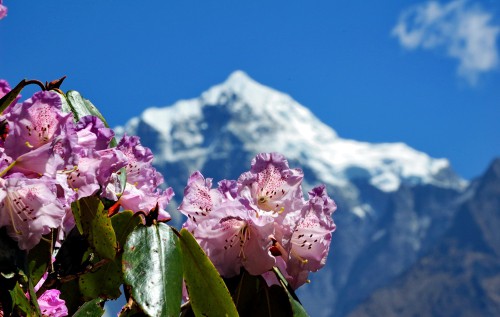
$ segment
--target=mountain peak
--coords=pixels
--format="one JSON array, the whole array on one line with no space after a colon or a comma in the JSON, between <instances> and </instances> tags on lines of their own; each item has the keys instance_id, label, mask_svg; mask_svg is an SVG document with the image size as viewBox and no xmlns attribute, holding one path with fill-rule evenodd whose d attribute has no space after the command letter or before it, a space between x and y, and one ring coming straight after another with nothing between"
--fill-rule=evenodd
<instances>
[{"instance_id":1,"label":"mountain peak","mask_svg":"<svg viewBox=\"0 0 500 317\"><path fill-rule=\"evenodd\" d=\"M268 100L287 99L291 99L291 97L283 93L263 85L251 78L248 74L241 70L237 70L230 74L228 78L222 83L214 86L202 93L201 98L208 104L216 105L227 104L228 99L232 99L234 101L239 100L251 106L254 111L258 111L264 107L269 105Z\"/></svg>"},{"instance_id":2,"label":"mountain peak","mask_svg":"<svg viewBox=\"0 0 500 317\"><path fill-rule=\"evenodd\" d=\"M256 84L257 82L250 77L247 73L241 70L236 70L228 76L228 77L224 83L225 85L230 86L241 85Z\"/></svg>"},{"instance_id":3,"label":"mountain peak","mask_svg":"<svg viewBox=\"0 0 500 317\"><path fill-rule=\"evenodd\" d=\"M280 152L290 159L315 172L321 182L344 186L354 179L366 179L374 186L383 191L396 191L402 183L417 184L433 184L441 187L460 188L465 184L449 169L449 162L445 159L434 159L401 143L389 144L375 144L343 139L337 136L334 130L315 117L311 112L288 95L258 83L242 71L235 71L222 83L212 87L194 99L180 101L169 107L146 109L141 117L130 120L125 130L129 134L143 134L141 130L147 131L149 137L157 134L148 146L157 150L156 162L170 163L191 160L188 170L202 169L209 156L230 157L239 151L250 157L260 152ZM237 177L234 175L227 175L224 177Z\"/></svg>"}]
</instances>

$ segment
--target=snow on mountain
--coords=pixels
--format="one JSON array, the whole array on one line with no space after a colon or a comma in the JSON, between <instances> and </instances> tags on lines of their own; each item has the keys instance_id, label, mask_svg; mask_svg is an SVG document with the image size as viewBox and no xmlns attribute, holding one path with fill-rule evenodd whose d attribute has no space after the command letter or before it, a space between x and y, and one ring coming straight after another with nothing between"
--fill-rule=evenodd
<instances>
[{"instance_id":1,"label":"snow on mountain","mask_svg":"<svg viewBox=\"0 0 500 317\"><path fill-rule=\"evenodd\" d=\"M214 86L202 94L199 98L179 101L172 106L161 108L150 108L144 111L140 118L131 119L122 131L132 134L138 134L138 124L145 124L155 131L157 141L154 146L157 164L182 161L190 162L192 170L201 169L204 163L203 158L214 154L214 142L207 140L206 129L214 122L208 120L226 120L220 124L220 128L233 135L243 144L244 150L250 153L273 151L284 153L288 158L307 164L315 172L320 180L331 185L343 186L353 179L368 179L370 184L385 192L396 191L402 183L415 184L431 184L445 188L461 188L467 184L454 176L450 182L450 165L447 159L435 159L402 143L388 143L374 144L340 138L335 131L315 117L309 110L295 101L290 96L257 83L241 71L235 71L224 83ZM232 145L228 143L217 149L221 156ZM227 175L227 177L237 177L237 175Z\"/></svg>"}]
</instances>

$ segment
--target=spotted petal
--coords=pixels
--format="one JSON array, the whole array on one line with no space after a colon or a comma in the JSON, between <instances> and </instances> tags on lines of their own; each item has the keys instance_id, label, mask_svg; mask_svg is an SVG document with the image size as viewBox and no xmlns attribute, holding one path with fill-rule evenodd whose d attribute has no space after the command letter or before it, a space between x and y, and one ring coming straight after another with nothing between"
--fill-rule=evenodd
<instances>
[{"instance_id":1,"label":"spotted petal","mask_svg":"<svg viewBox=\"0 0 500 317\"><path fill-rule=\"evenodd\" d=\"M261 153L252 160L251 170L241 175L238 181L241 185L240 190L240 195L248 200L259 210L265 212L271 212L277 214L285 214L297 209L297 204L302 204L302 193L301 184L303 177L302 171L298 169L290 169L287 161L282 154L274 153Z\"/></svg>"},{"instance_id":2,"label":"spotted petal","mask_svg":"<svg viewBox=\"0 0 500 317\"><path fill-rule=\"evenodd\" d=\"M274 218L266 215L257 217L255 212L247 209L237 201L230 200L225 202L212 212L211 217L198 225L194 235L200 241L200 245L203 247L218 270L225 277L230 277L240 273L240 268L244 267L250 274L259 275L271 269L275 262L275 258L268 252L271 245L271 241L269 237L273 235L273 224Z\"/></svg>"},{"instance_id":3,"label":"spotted petal","mask_svg":"<svg viewBox=\"0 0 500 317\"><path fill-rule=\"evenodd\" d=\"M49 233L51 228L55 228L59 227L65 214L65 210L57 198L55 181L49 178L43 177L39 179L29 179L20 174L14 174L6 179L0 178L0 198L2 198L0 204L0 226L5 226L10 236L18 242L20 248L24 250L28 250L34 247L40 240L43 235Z\"/></svg>"},{"instance_id":4,"label":"spotted petal","mask_svg":"<svg viewBox=\"0 0 500 317\"><path fill-rule=\"evenodd\" d=\"M289 256L287 272L292 276L291 284L295 289L306 282L308 272L315 272L325 265L330 245L332 234L336 227L330 215L336 210L336 205L328 196L324 186L318 186L309 193L309 202L304 206L301 217L293 233L291 240L291 250Z\"/></svg>"},{"instance_id":5,"label":"spotted petal","mask_svg":"<svg viewBox=\"0 0 500 317\"><path fill-rule=\"evenodd\" d=\"M214 207L218 205L222 200L222 194L216 189L212 189L212 179L205 179L200 171L196 171L189 177L187 185L184 191L184 197L182 202L178 209L182 213L187 216L191 223L192 221L194 226L198 222L202 221L208 217Z\"/></svg>"}]
</instances>

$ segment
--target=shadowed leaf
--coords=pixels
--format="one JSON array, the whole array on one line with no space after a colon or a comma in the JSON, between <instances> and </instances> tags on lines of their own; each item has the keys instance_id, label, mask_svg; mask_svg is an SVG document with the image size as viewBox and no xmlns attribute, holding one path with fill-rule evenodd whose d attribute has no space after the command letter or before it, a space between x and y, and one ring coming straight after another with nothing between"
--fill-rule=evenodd
<instances>
[{"instance_id":1,"label":"shadowed leaf","mask_svg":"<svg viewBox=\"0 0 500 317\"><path fill-rule=\"evenodd\" d=\"M101 201L95 197L85 197L73 203L72 206L73 213L79 215L74 217L78 228L78 220L80 220L82 229L87 235L87 239L90 245L98 255L101 258L109 259L113 260L116 255L116 248L117 246L115 233L112 226L111 220L108 216Z\"/></svg>"}]
</instances>

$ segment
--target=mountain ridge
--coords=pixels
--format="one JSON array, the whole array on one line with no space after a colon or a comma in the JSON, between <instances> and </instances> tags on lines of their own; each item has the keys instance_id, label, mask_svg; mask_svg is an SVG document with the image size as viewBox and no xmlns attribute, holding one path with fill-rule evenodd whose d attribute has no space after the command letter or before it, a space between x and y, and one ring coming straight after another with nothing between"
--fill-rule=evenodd
<instances>
[{"instance_id":1,"label":"mountain ridge","mask_svg":"<svg viewBox=\"0 0 500 317\"><path fill-rule=\"evenodd\" d=\"M390 284L377 290L351 313L348 317L369 316L498 316L500 312L500 244L500 234L497 229L500 224L500 158L494 161L483 175L473 181L457 211L448 230L433 248Z\"/></svg>"}]
</instances>

